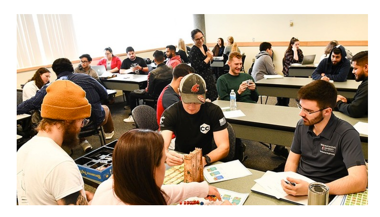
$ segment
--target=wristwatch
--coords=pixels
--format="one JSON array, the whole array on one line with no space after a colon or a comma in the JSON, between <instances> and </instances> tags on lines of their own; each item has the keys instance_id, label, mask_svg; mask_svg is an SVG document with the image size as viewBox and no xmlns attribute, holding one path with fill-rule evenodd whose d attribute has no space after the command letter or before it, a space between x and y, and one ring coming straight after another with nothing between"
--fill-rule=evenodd
<instances>
[{"instance_id":1,"label":"wristwatch","mask_svg":"<svg viewBox=\"0 0 380 217\"><path fill-rule=\"evenodd\" d=\"M206 165L209 165L211 162L211 160L209 156L205 155L204 155L206 163Z\"/></svg>"}]
</instances>

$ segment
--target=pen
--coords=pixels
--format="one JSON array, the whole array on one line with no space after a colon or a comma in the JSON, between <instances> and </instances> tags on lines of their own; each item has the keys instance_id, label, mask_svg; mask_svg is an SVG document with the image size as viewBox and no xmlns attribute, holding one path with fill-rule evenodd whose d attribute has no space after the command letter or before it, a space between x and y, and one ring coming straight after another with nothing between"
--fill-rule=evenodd
<instances>
[{"instance_id":1,"label":"pen","mask_svg":"<svg viewBox=\"0 0 380 217\"><path fill-rule=\"evenodd\" d=\"M284 180L286 184L289 184L293 186L296 186L296 183L292 182L287 181L289 180Z\"/></svg>"}]
</instances>

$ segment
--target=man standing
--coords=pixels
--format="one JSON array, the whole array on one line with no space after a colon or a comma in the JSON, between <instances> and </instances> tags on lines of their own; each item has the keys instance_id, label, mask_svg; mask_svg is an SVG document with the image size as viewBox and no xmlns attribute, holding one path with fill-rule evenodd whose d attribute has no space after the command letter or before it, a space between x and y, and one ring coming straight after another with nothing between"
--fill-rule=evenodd
<instances>
[{"instance_id":1,"label":"man standing","mask_svg":"<svg viewBox=\"0 0 380 217\"><path fill-rule=\"evenodd\" d=\"M79 57L80 59L80 64L75 68L74 73L83 73L89 75L94 78L94 79L99 80L97 72L91 68L91 64L92 60L91 56L88 54L84 54Z\"/></svg>"},{"instance_id":2,"label":"man standing","mask_svg":"<svg viewBox=\"0 0 380 217\"><path fill-rule=\"evenodd\" d=\"M169 83L172 78L172 68L164 64L164 52L156 50L153 54L154 60L158 67L150 72L149 72L147 80L147 86L142 92L138 91L136 92L134 91L129 94L130 109L131 111L136 107L138 99L156 99L159 95L164 87ZM124 119L124 122L134 122L131 115L126 119ZM161 90L158 90L159 86Z\"/></svg>"},{"instance_id":3,"label":"man standing","mask_svg":"<svg viewBox=\"0 0 380 217\"><path fill-rule=\"evenodd\" d=\"M312 74L313 81L314 80L319 80L319 79L327 81L332 80L336 82L342 82L347 80L347 76L350 70L350 62L346 57L346 52L344 47L340 45L339 45L330 51L330 57L324 59L319 63L317 67Z\"/></svg>"},{"instance_id":4,"label":"man standing","mask_svg":"<svg viewBox=\"0 0 380 217\"><path fill-rule=\"evenodd\" d=\"M182 62L181 59L182 58L178 55L176 55L176 47L173 45L168 45L166 48L166 55L168 59L166 63L166 64L174 69L176 66Z\"/></svg>"},{"instance_id":5,"label":"man standing","mask_svg":"<svg viewBox=\"0 0 380 217\"><path fill-rule=\"evenodd\" d=\"M139 74L146 74L149 72L149 68L148 68L146 63L144 59L140 57L137 57L133 48L134 47L127 47L126 49L127 57L128 58L124 59L121 65L120 73L124 73L126 69L130 69L132 67L133 74L137 69L139 72ZM132 64L137 64L136 66L132 66Z\"/></svg>"},{"instance_id":6,"label":"man standing","mask_svg":"<svg viewBox=\"0 0 380 217\"><path fill-rule=\"evenodd\" d=\"M162 115L160 126L161 132L164 139L166 153L167 157L166 162L170 166L183 164L183 156L173 151L168 150L174 132L176 137L175 144L175 151L188 154L197 147L202 149L202 159L203 165L207 165L213 162L218 161L226 157L229 152L229 145L228 132L227 128L228 124L222 112L221 108L210 102L206 102L206 83L199 74L191 73L181 79L179 91L182 101L176 103L166 109ZM217 149L213 149L212 144L213 138Z\"/></svg>"},{"instance_id":7,"label":"man standing","mask_svg":"<svg viewBox=\"0 0 380 217\"><path fill-rule=\"evenodd\" d=\"M59 58L54 61L52 67L57 76L57 80L69 80L80 86L86 93L86 97L91 105L91 115L90 119L95 126L103 125L104 130L106 139L111 139L114 134L114 129L112 117L109 109L107 105L102 105L101 102L107 100L108 96L106 89L98 81L91 77L87 75L80 73L73 73L74 69L70 60L66 58ZM17 114L21 114L30 113L30 111L40 110L44 98L47 92L46 89L49 85L49 83L41 88L41 90L37 92L35 96L30 99L25 101L17 106ZM87 140L82 138L81 145L84 151L87 152L91 151L92 147Z\"/></svg>"},{"instance_id":8,"label":"man standing","mask_svg":"<svg viewBox=\"0 0 380 217\"><path fill-rule=\"evenodd\" d=\"M256 82L264 78L264 75L277 75L277 74L274 67L272 58L273 54L272 46L271 43L267 42L262 42L259 47L260 51L256 56L256 60L254 63L252 70L252 77L253 77L255 82Z\"/></svg>"},{"instance_id":9,"label":"man standing","mask_svg":"<svg viewBox=\"0 0 380 217\"><path fill-rule=\"evenodd\" d=\"M332 83L321 80L316 80L302 87L298 92L299 107L301 110L299 114L302 118L297 124L293 141L291 147L291 151L287 159L284 171L293 171L305 176L317 182L325 183L329 188L330 195L342 195L352 193L360 192L365 190L368 182L368 176L362 151L359 134L352 125L336 117L333 113L333 109L336 103L337 91ZM307 195L309 182L289 177L286 179L296 185L287 185L283 179L281 183L283 190L288 194L296 196Z\"/></svg>"},{"instance_id":10,"label":"man standing","mask_svg":"<svg viewBox=\"0 0 380 217\"><path fill-rule=\"evenodd\" d=\"M22 146L17 153L17 187L18 203L21 205L87 205L87 199L92 199L93 194L88 192L85 193L83 179L77 166L74 161L62 148L64 146L72 148L78 145L78 135L85 119L91 116L91 106L86 98L86 93L82 88L70 81L66 80L58 80L53 83L46 89L47 93L41 106L41 113L42 119L37 128L38 134ZM88 197L86 200L86 193Z\"/></svg>"},{"instance_id":11,"label":"man standing","mask_svg":"<svg viewBox=\"0 0 380 217\"><path fill-rule=\"evenodd\" d=\"M236 92L236 100L240 102L244 102L257 103L259 94L256 89L256 86L251 75L245 73L241 73L242 63L242 55L238 52L231 52L229 56L228 62L229 68L229 73L223 75L218 78L217 83L217 89L220 100L230 100L230 93L232 89Z\"/></svg>"},{"instance_id":12,"label":"man standing","mask_svg":"<svg viewBox=\"0 0 380 217\"><path fill-rule=\"evenodd\" d=\"M359 86L357 91L352 101L351 100L347 100L344 96L340 95L337 96L337 102L336 106L339 111L347 115L355 118L359 118L368 115L368 51L363 51L358 53L352 57L352 63L353 73L357 82L362 81L362 82Z\"/></svg>"}]
</instances>

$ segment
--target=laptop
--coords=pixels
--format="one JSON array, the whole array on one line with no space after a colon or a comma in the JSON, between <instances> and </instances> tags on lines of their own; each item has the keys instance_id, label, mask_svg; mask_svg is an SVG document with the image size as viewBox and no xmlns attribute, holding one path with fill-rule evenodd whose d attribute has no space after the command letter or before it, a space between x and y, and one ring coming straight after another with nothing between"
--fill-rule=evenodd
<instances>
[{"instance_id":1,"label":"laptop","mask_svg":"<svg viewBox=\"0 0 380 217\"><path fill-rule=\"evenodd\" d=\"M97 65L95 66L91 66L92 69L96 71L99 77L102 75L106 72L105 67L102 65Z\"/></svg>"},{"instance_id":2,"label":"laptop","mask_svg":"<svg viewBox=\"0 0 380 217\"><path fill-rule=\"evenodd\" d=\"M307 65L314 64L314 61L316 56L315 54L313 55L305 55L301 64L303 65Z\"/></svg>"}]
</instances>

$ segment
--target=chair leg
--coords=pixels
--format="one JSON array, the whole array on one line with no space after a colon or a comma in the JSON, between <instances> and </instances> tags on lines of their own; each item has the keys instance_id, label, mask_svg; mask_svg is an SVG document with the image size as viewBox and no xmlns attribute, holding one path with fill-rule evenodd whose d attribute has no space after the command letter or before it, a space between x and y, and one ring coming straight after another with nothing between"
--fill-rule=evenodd
<instances>
[{"instance_id":1,"label":"chair leg","mask_svg":"<svg viewBox=\"0 0 380 217\"><path fill-rule=\"evenodd\" d=\"M107 143L106 142L104 131L103 126L100 126L99 135L100 140L101 142L101 146L103 146Z\"/></svg>"}]
</instances>

